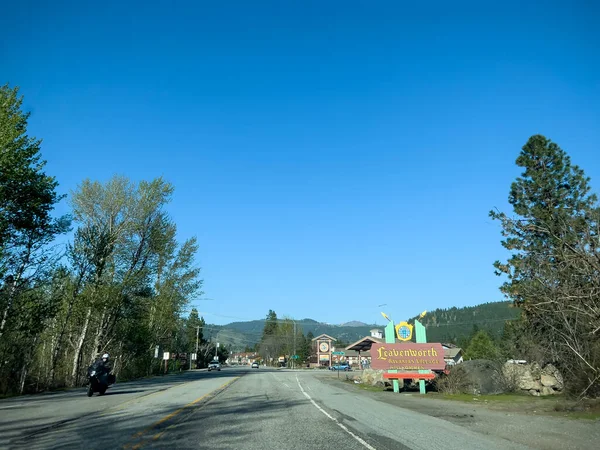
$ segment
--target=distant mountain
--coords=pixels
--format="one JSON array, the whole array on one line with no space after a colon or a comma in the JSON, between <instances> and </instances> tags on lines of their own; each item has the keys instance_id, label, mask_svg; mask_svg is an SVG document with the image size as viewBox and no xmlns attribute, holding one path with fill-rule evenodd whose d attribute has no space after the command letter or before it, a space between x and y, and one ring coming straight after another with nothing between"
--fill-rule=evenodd
<instances>
[{"instance_id":1,"label":"distant mountain","mask_svg":"<svg viewBox=\"0 0 600 450\"><path fill-rule=\"evenodd\" d=\"M340 326L353 327L365 327L369 326L369 325L363 322L357 321L352 321L341 324Z\"/></svg>"},{"instance_id":2,"label":"distant mountain","mask_svg":"<svg viewBox=\"0 0 600 450\"><path fill-rule=\"evenodd\" d=\"M235 322L225 325L207 325L204 334L205 338L216 337L218 341L224 345L230 346L235 350L241 350L247 346L251 347L260 341L265 321L264 319L244 322ZM377 327L381 328L381 326L354 321L340 325L333 325L319 322L312 319L308 318L296 321L298 328L306 335L309 331L315 336L322 334L327 334L344 342L350 343L370 334L370 330Z\"/></svg>"},{"instance_id":3,"label":"distant mountain","mask_svg":"<svg viewBox=\"0 0 600 450\"><path fill-rule=\"evenodd\" d=\"M488 331L493 337L500 337L506 320L514 320L520 316L520 310L514 307L508 302L493 302L470 307L438 309L429 312L421 321L426 327L428 342L450 342L459 343L470 336L476 328ZM247 346L251 347L260 341L265 321L260 319L246 322L235 322L225 325L207 325L204 332L205 338L215 338L224 345L231 346L233 350L242 350ZM338 325L322 323L312 319L307 318L295 321L304 334L311 332L315 336L322 334L327 334L346 343L351 343L370 335L370 330L374 328L382 329L383 325L366 324L359 321L352 321ZM413 323L416 317L408 321Z\"/></svg>"}]
</instances>

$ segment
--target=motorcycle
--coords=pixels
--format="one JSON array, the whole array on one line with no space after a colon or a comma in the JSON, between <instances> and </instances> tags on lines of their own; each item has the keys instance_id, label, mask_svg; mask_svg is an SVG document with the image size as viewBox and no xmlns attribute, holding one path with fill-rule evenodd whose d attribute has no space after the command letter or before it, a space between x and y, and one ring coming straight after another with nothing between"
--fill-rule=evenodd
<instances>
[{"instance_id":1,"label":"motorcycle","mask_svg":"<svg viewBox=\"0 0 600 450\"><path fill-rule=\"evenodd\" d=\"M106 373L98 373L95 369L90 368L88 372L88 383L87 396L91 398L96 391L100 395L104 395L109 386L115 382L115 378L114 375Z\"/></svg>"}]
</instances>

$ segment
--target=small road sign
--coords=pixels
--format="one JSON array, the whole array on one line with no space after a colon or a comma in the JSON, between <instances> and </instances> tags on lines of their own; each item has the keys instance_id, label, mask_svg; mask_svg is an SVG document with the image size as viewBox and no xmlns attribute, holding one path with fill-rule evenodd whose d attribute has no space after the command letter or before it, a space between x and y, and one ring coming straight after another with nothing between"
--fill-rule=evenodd
<instances>
[{"instance_id":1,"label":"small road sign","mask_svg":"<svg viewBox=\"0 0 600 450\"><path fill-rule=\"evenodd\" d=\"M163 360L169 360L170 358L170 352L164 352L163 355Z\"/></svg>"},{"instance_id":2,"label":"small road sign","mask_svg":"<svg viewBox=\"0 0 600 450\"><path fill-rule=\"evenodd\" d=\"M292 354L291 359L299 359L299 355L293 355Z\"/></svg>"},{"instance_id":3,"label":"small road sign","mask_svg":"<svg viewBox=\"0 0 600 450\"><path fill-rule=\"evenodd\" d=\"M341 351L336 351L332 352L332 355L345 355L345 352Z\"/></svg>"}]
</instances>

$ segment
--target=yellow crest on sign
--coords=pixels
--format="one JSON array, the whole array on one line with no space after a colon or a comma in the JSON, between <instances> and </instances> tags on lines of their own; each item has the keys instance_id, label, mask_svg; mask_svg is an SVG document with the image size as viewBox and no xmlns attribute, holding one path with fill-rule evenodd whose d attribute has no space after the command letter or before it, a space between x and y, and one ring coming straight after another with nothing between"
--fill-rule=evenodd
<instances>
[{"instance_id":1,"label":"yellow crest on sign","mask_svg":"<svg viewBox=\"0 0 600 450\"><path fill-rule=\"evenodd\" d=\"M413 325L410 324L404 321L397 324L395 328L398 339L402 341L408 341L412 339L413 329Z\"/></svg>"}]
</instances>

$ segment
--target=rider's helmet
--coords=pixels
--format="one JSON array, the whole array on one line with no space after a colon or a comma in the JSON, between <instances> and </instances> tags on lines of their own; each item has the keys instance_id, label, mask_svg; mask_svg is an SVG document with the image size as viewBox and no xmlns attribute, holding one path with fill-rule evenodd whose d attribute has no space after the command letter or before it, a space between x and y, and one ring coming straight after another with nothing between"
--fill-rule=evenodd
<instances>
[{"instance_id":1,"label":"rider's helmet","mask_svg":"<svg viewBox=\"0 0 600 450\"><path fill-rule=\"evenodd\" d=\"M102 360L105 362L107 362L109 358L109 354L107 353L106 353L102 355Z\"/></svg>"}]
</instances>

